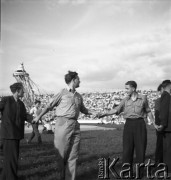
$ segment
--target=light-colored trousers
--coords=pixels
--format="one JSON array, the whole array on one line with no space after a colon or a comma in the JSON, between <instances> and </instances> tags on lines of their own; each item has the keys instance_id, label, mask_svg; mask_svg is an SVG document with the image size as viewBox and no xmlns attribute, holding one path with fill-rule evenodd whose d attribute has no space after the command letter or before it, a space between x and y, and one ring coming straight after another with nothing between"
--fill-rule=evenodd
<instances>
[{"instance_id":1,"label":"light-colored trousers","mask_svg":"<svg viewBox=\"0 0 171 180\"><path fill-rule=\"evenodd\" d=\"M56 148L58 151L60 157L59 161L60 171L60 180L75 180L76 178L76 173L78 156L80 143L80 125L77 120L70 119L62 117L58 117L56 121L54 137L54 144Z\"/></svg>"}]
</instances>

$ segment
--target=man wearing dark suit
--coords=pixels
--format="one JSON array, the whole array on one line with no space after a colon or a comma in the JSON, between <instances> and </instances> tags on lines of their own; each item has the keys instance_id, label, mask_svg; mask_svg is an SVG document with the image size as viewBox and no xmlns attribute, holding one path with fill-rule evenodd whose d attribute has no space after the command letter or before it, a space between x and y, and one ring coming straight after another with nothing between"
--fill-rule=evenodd
<instances>
[{"instance_id":1,"label":"man wearing dark suit","mask_svg":"<svg viewBox=\"0 0 171 180\"><path fill-rule=\"evenodd\" d=\"M24 93L23 87L22 83L15 83L9 87L12 93L12 96L7 96L2 98L0 102L0 110L2 114L1 135L1 137L3 141L3 153L4 159L3 166L2 179L5 180L16 180L18 179L17 174L18 166L19 150L19 146L20 140L24 138L24 124L25 120L28 120L28 117L26 113L26 109L24 104L19 98L23 97Z\"/></svg>"},{"instance_id":2,"label":"man wearing dark suit","mask_svg":"<svg viewBox=\"0 0 171 180\"><path fill-rule=\"evenodd\" d=\"M170 80L166 80L162 82L162 85L164 89L164 92L162 93L160 107L161 105L160 110L159 117L161 121L161 124L158 129L159 131L163 131L164 134L163 139L163 162L168 165L168 169L169 175L171 172L171 95L170 97L171 89L171 82Z\"/></svg>"},{"instance_id":3,"label":"man wearing dark suit","mask_svg":"<svg viewBox=\"0 0 171 180\"><path fill-rule=\"evenodd\" d=\"M155 158L155 164L158 165L158 164L163 162L163 132L160 132L156 130L156 134L157 138L156 143ZM156 99L155 104L155 124L157 125L161 125L161 121L159 117L160 109L160 105L161 97L157 98L159 99ZM163 89L162 84L160 84L157 89L158 92L160 96L161 96L163 92Z\"/></svg>"}]
</instances>

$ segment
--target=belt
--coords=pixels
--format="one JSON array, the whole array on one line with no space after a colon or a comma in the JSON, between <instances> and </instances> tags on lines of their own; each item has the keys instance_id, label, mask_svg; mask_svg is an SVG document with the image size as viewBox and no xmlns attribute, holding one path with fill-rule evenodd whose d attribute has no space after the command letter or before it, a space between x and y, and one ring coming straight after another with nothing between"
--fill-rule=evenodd
<instances>
[{"instance_id":1,"label":"belt","mask_svg":"<svg viewBox=\"0 0 171 180\"><path fill-rule=\"evenodd\" d=\"M126 118L126 120L131 121L135 121L144 120L144 118Z\"/></svg>"},{"instance_id":2,"label":"belt","mask_svg":"<svg viewBox=\"0 0 171 180\"><path fill-rule=\"evenodd\" d=\"M69 120L73 120L77 121L77 119L75 118L70 118L61 116L57 116L57 118L62 119Z\"/></svg>"}]
</instances>

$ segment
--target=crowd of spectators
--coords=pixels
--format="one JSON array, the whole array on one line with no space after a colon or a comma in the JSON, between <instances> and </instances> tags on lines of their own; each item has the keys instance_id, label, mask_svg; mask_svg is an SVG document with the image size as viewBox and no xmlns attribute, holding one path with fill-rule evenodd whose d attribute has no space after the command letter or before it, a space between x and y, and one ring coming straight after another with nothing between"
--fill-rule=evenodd
<instances>
[{"instance_id":1,"label":"crowd of spectators","mask_svg":"<svg viewBox=\"0 0 171 180\"><path fill-rule=\"evenodd\" d=\"M82 94L84 101L85 107L87 107L89 109L93 109L98 111L102 111L109 110L115 107L120 103L122 99L124 99L127 95L124 90L117 91L100 93L96 92L92 93L84 93ZM153 113L154 111L154 103L155 101L158 97L158 95L156 91L148 90L139 91L138 92L143 94L146 95L149 103L149 105L152 110ZM122 114L119 115L115 115L103 118L101 122L110 123L114 123L118 124L126 122L125 121L123 118ZM79 120L80 119L91 119L91 117L86 117L84 114L80 114ZM151 124L151 122L149 122L147 123ZM148 119L147 120L148 122Z\"/></svg>"},{"instance_id":2,"label":"crowd of spectators","mask_svg":"<svg viewBox=\"0 0 171 180\"><path fill-rule=\"evenodd\" d=\"M112 109L120 103L122 99L126 97L126 94L124 90L116 90L118 91L108 92L91 92L81 93L81 94L83 98L84 104L86 108L94 110L99 111L99 112ZM143 94L146 95L149 103L150 108L154 111L154 102L158 97L157 92L152 90L139 90L138 92ZM115 115L101 119L101 123L107 122L110 123L114 123L118 124L126 122L125 121L122 116L122 114L120 115ZM37 95L36 98L37 99L41 100L41 103L43 109L50 101L54 96L54 94L47 94L45 95ZM48 113L43 117L45 121L50 121L53 123L55 123L55 107L53 110ZM79 119L82 120L91 120L92 118L91 116L87 116L81 113L80 114Z\"/></svg>"}]
</instances>

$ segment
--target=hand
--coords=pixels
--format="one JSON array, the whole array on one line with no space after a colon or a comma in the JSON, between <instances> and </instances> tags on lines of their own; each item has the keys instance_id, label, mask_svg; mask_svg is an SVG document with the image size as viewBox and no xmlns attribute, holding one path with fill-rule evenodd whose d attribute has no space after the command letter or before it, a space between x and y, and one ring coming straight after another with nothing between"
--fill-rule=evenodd
<instances>
[{"instance_id":1,"label":"hand","mask_svg":"<svg viewBox=\"0 0 171 180\"><path fill-rule=\"evenodd\" d=\"M93 119L96 118L97 118L97 116L98 112L94 111L92 111L91 114Z\"/></svg>"},{"instance_id":2,"label":"hand","mask_svg":"<svg viewBox=\"0 0 171 180\"><path fill-rule=\"evenodd\" d=\"M98 113L96 110L89 110L89 115L92 115L92 118L96 118Z\"/></svg>"},{"instance_id":3,"label":"hand","mask_svg":"<svg viewBox=\"0 0 171 180\"><path fill-rule=\"evenodd\" d=\"M48 123L44 120L41 120L43 124L44 125Z\"/></svg>"},{"instance_id":4,"label":"hand","mask_svg":"<svg viewBox=\"0 0 171 180\"><path fill-rule=\"evenodd\" d=\"M153 124L155 129L156 129L157 131L159 126L154 123L155 124Z\"/></svg>"},{"instance_id":5,"label":"hand","mask_svg":"<svg viewBox=\"0 0 171 180\"><path fill-rule=\"evenodd\" d=\"M104 118L102 117L106 116L106 114L100 112L98 113L97 113L96 117L99 118Z\"/></svg>"},{"instance_id":6,"label":"hand","mask_svg":"<svg viewBox=\"0 0 171 180\"><path fill-rule=\"evenodd\" d=\"M92 114L91 112L91 116L93 119L97 118L97 112L93 112Z\"/></svg>"},{"instance_id":7,"label":"hand","mask_svg":"<svg viewBox=\"0 0 171 180\"><path fill-rule=\"evenodd\" d=\"M26 118L27 122L31 123L33 119L33 116L31 114L27 113Z\"/></svg>"},{"instance_id":8,"label":"hand","mask_svg":"<svg viewBox=\"0 0 171 180\"><path fill-rule=\"evenodd\" d=\"M36 118L34 119L33 119L31 123L34 124L38 122L39 120L40 119Z\"/></svg>"},{"instance_id":9,"label":"hand","mask_svg":"<svg viewBox=\"0 0 171 180\"><path fill-rule=\"evenodd\" d=\"M162 125L160 125L157 127L157 131L161 132L164 128L164 126Z\"/></svg>"}]
</instances>

